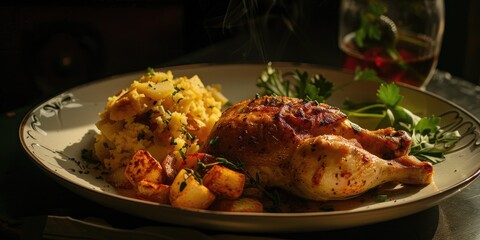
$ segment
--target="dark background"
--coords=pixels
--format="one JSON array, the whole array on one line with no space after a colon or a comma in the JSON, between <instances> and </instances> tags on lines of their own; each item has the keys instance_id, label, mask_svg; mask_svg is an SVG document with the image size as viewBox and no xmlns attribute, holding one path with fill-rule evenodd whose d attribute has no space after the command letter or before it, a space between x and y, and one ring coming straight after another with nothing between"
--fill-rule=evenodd
<instances>
[{"instance_id":1,"label":"dark background","mask_svg":"<svg viewBox=\"0 0 480 240\"><path fill-rule=\"evenodd\" d=\"M10 111L18 107L34 103L77 85L112 75L154 67L195 63L224 63L282 61L295 61L337 67L341 66L342 56L337 46L338 0L283 0L243 1L239 0L129 1L49 1L17 1L13 3L0 2L0 48L1 112ZM465 0L461 1L446 1L446 21L444 37L438 68L480 85L480 5L480 1ZM252 11L244 12L245 2Z\"/></svg>"}]
</instances>

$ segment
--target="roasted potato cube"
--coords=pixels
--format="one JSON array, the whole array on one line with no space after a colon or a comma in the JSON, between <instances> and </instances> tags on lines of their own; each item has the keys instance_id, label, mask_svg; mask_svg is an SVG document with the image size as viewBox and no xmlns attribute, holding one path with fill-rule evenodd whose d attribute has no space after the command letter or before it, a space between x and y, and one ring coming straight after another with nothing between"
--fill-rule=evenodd
<instances>
[{"instance_id":1,"label":"roasted potato cube","mask_svg":"<svg viewBox=\"0 0 480 240\"><path fill-rule=\"evenodd\" d=\"M169 202L169 196L170 186L164 184L152 182L145 180L141 180L137 185L137 195L141 198L152 201L164 204L168 204Z\"/></svg>"},{"instance_id":2,"label":"roasted potato cube","mask_svg":"<svg viewBox=\"0 0 480 240\"><path fill-rule=\"evenodd\" d=\"M252 198L240 198L235 200L227 199L218 199L213 203L212 204L210 208L212 210L220 211L239 212L263 212L263 205L259 200Z\"/></svg>"},{"instance_id":3,"label":"roasted potato cube","mask_svg":"<svg viewBox=\"0 0 480 240\"><path fill-rule=\"evenodd\" d=\"M198 163L200 161L202 154L197 153L195 154L187 154L184 159L180 162L178 169L182 169L186 168L193 169L197 169Z\"/></svg>"},{"instance_id":4,"label":"roasted potato cube","mask_svg":"<svg viewBox=\"0 0 480 240\"><path fill-rule=\"evenodd\" d=\"M165 176L164 180L168 183L172 182L178 173L179 170L186 168L193 169L193 170L197 169L199 162L208 163L214 162L216 158L211 155L203 153L194 153L192 154L186 154L185 159L178 160L171 154L167 155L161 163Z\"/></svg>"},{"instance_id":5,"label":"roasted potato cube","mask_svg":"<svg viewBox=\"0 0 480 240\"><path fill-rule=\"evenodd\" d=\"M188 154L186 155L184 160L180 163L179 168L180 169L186 168L195 169L198 167L198 163L201 162L206 163L206 164L215 162L216 160L214 156L209 154L201 153L194 153L192 154Z\"/></svg>"},{"instance_id":6,"label":"roasted potato cube","mask_svg":"<svg viewBox=\"0 0 480 240\"><path fill-rule=\"evenodd\" d=\"M192 173L185 169L179 171L170 188L169 197L171 205L175 207L184 208L207 209L215 199L216 197L209 189L199 183L195 178Z\"/></svg>"},{"instance_id":7,"label":"roasted potato cube","mask_svg":"<svg viewBox=\"0 0 480 240\"><path fill-rule=\"evenodd\" d=\"M136 186L141 180L146 180L150 182L159 183L163 183L163 170L160 164L156 159L151 156L149 152L142 150L138 150L129 162L125 169L125 175L132 185Z\"/></svg>"},{"instance_id":8,"label":"roasted potato cube","mask_svg":"<svg viewBox=\"0 0 480 240\"><path fill-rule=\"evenodd\" d=\"M205 175L203 178L203 184L218 197L223 198L231 199L235 199L239 198L242 194L245 182L245 175L243 174L220 165L214 165Z\"/></svg>"},{"instance_id":9,"label":"roasted potato cube","mask_svg":"<svg viewBox=\"0 0 480 240\"><path fill-rule=\"evenodd\" d=\"M167 155L161 163L161 165L165 174L165 179L166 183L170 183L174 180L178 173L177 162L176 158L172 155L170 154L168 155Z\"/></svg>"}]
</instances>

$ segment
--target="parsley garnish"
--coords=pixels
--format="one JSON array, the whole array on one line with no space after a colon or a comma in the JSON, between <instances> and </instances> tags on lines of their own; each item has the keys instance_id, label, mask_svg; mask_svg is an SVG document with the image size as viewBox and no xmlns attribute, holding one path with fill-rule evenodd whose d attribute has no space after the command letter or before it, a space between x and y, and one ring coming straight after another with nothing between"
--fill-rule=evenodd
<instances>
[{"instance_id":1,"label":"parsley garnish","mask_svg":"<svg viewBox=\"0 0 480 240\"><path fill-rule=\"evenodd\" d=\"M351 81L339 86L334 87L332 82L328 81L323 75L315 74L310 77L307 72L301 72L297 70L283 74L278 70L272 67L272 63L269 62L266 69L262 71L260 76L257 81L256 85L261 91L261 93L257 93L256 98L267 95L278 96L282 96L299 98L308 101L324 102L336 91L358 81L364 81L383 82L376 74L373 70L369 70L361 71L359 67L356 70L356 74L360 75Z\"/></svg>"},{"instance_id":2,"label":"parsley garnish","mask_svg":"<svg viewBox=\"0 0 480 240\"><path fill-rule=\"evenodd\" d=\"M441 162L445 160L444 154L450 150L461 137L458 131L447 132L440 128L439 124L441 119L435 116L420 117L401 105L404 96L400 94L400 88L395 83L381 84L377 92L377 97L380 103L368 104L356 109L355 108L345 109L346 113L350 116L365 117L375 117L381 119L376 128L393 127L398 130L403 130L409 133L412 137L412 144L410 154L422 161L428 161L433 164Z\"/></svg>"},{"instance_id":3,"label":"parsley garnish","mask_svg":"<svg viewBox=\"0 0 480 240\"><path fill-rule=\"evenodd\" d=\"M287 73L284 75L279 71L273 68L271 62L269 62L266 70L262 71L261 75L257 81L256 87L257 86L263 91L256 96L272 95L301 98L308 101L315 100L319 102L323 102L331 95L333 87L332 83L326 80L326 78L321 75L315 75L310 78L307 72L301 72L297 70L292 73Z\"/></svg>"},{"instance_id":4,"label":"parsley garnish","mask_svg":"<svg viewBox=\"0 0 480 240\"><path fill-rule=\"evenodd\" d=\"M418 121L412 133L413 142L411 152L419 159L423 161L429 161L433 163L437 163L445 160L444 153L451 149L459 139L461 136L458 131L448 132L445 131L439 127L440 118L433 116L429 117L422 118Z\"/></svg>"}]
</instances>

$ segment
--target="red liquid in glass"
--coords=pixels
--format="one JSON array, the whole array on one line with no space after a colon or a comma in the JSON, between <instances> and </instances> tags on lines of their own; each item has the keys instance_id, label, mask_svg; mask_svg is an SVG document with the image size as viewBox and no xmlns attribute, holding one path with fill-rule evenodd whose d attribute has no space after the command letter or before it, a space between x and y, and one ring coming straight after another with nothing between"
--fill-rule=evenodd
<instances>
[{"instance_id":1,"label":"red liquid in glass","mask_svg":"<svg viewBox=\"0 0 480 240\"><path fill-rule=\"evenodd\" d=\"M367 49L359 49L353 40L354 33L347 35L342 43L341 48L346 54L343 67L348 71L354 71L357 66L364 68L369 68L375 70L378 76L384 79L396 82L400 82L415 86L420 87L430 75L437 63L437 57L434 53L431 42L424 39L412 36L405 37L399 37L396 45L396 49L401 58L398 60L393 59L382 46L376 47L371 47Z\"/></svg>"}]
</instances>

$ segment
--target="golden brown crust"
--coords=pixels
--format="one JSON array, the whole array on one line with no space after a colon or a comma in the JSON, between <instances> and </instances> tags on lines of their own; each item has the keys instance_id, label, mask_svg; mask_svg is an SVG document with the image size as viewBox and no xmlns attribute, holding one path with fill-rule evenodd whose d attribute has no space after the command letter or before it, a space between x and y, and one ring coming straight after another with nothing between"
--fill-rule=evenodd
<instances>
[{"instance_id":1,"label":"golden brown crust","mask_svg":"<svg viewBox=\"0 0 480 240\"><path fill-rule=\"evenodd\" d=\"M283 160L289 158L300 140L311 137L327 134L340 135L350 139L357 139L360 144L371 153L386 159L392 159L407 154L410 149L411 139L405 132L390 128L373 131L363 129L349 121L346 115L337 108L323 103L310 102L295 98L266 96L264 97L246 100L234 105L225 111L210 133L209 139L214 140L215 144L204 144L200 152L237 159L249 163L250 158L261 158L263 163L282 164ZM257 160L250 164L256 164Z\"/></svg>"}]
</instances>

